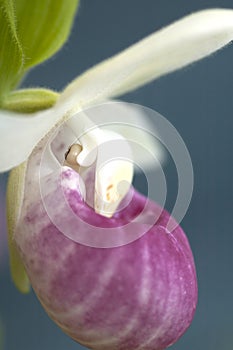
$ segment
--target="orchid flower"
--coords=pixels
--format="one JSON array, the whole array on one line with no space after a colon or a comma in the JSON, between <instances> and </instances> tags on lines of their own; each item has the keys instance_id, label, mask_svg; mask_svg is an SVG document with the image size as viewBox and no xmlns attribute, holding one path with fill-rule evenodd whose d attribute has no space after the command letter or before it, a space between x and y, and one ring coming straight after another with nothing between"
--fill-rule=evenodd
<instances>
[{"instance_id":1,"label":"orchid flower","mask_svg":"<svg viewBox=\"0 0 233 350\"><path fill-rule=\"evenodd\" d=\"M197 303L197 286L194 262L187 239L179 225L170 233L165 227L171 215L154 203L138 193L130 185L133 174L132 161L111 160L101 168L94 168L94 179L87 176L86 180L94 192L100 195L100 202L95 200L94 211L83 199L80 174L83 168L93 170L92 165L100 159L104 148L100 146L111 139L122 140L128 156L130 152L125 133L116 133L96 126L88 116L88 109L101 103L105 103L164 75L204 58L230 42L233 35L233 9L214 9L194 13L153 34L117 55L88 70L68 85L60 95L53 94L55 104L48 109L31 113L24 113L2 110L0 118L1 125L0 134L1 145L0 170L5 171L15 167L10 176L8 190L8 222L12 255L13 277L20 290L26 292L29 287L28 279L49 316L72 338L91 349L142 350L163 349L172 344L181 336L191 323ZM129 244L107 249L84 245L64 235L46 212L45 203L56 209L54 214L62 225L72 231L94 236L100 226L101 231L115 229L119 237L130 234L125 228L129 222L134 222L135 230L144 230L145 223L152 217L158 215L159 219L141 238ZM67 130L55 131L64 124L77 136L78 142L69 149L59 177L59 187L54 175L55 169L49 169L50 161L56 163L49 147L47 167L43 178L44 198L42 198L39 175L39 165L51 136L55 132L55 152L58 159L64 155L63 143ZM110 185L117 186L123 179L128 183L120 197L115 198L116 192L107 193ZM79 221L66 216L65 207L67 202ZM14 100L20 105L20 99L27 95L26 91L14 95ZM142 140L148 147L158 153L158 148L149 140ZM128 199L127 205L120 211L116 210L120 202ZM65 196L66 202L60 196L60 185ZM140 212L140 221L135 221ZM107 205L101 206L101 199Z\"/></svg>"}]
</instances>

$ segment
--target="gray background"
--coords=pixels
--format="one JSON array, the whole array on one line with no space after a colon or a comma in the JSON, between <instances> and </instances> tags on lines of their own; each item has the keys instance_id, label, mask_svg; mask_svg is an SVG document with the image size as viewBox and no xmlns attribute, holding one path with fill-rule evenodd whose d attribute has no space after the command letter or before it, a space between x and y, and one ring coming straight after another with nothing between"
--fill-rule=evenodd
<instances>
[{"instance_id":1,"label":"gray background","mask_svg":"<svg viewBox=\"0 0 233 350\"><path fill-rule=\"evenodd\" d=\"M195 257L199 283L199 302L195 318L189 330L172 349L187 350L197 349L226 350L233 350L233 276L232 272L233 260L232 208L233 198L232 136L233 124L232 114L233 108L233 50L230 46L213 56L185 69L165 77L125 96L123 100L141 104L156 110L166 117L177 129L184 139L192 157L195 179L195 185L193 197L189 210L182 224L189 238ZM89 67L124 48L172 21L195 10L211 7L233 7L232 0L211 1L203 0L151 0L141 1L137 0L99 1L83 0L69 41L61 52L49 61L32 71L25 81L24 86L43 86L60 89L73 78ZM53 349L64 350L84 349L64 335L49 319L32 293L28 296L20 295L15 289L10 280L7 262L0 270L0 314L5 327L6 335L5 350L49 350ZM172 165L168 164L165 170L169 185L171 197L167 204L167 208L172 207L173 194L176 181ZM6 176L1 176L1 185L4 189Z\"/></svg>"}]
</instances>

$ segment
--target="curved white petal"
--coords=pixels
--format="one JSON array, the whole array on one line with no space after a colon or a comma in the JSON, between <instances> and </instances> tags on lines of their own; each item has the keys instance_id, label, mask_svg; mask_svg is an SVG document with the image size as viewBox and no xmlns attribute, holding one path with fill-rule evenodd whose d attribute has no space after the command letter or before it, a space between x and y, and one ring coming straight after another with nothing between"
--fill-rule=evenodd
<instances>
[{"instance_id":1,"label":"curved white petal","mask_svg":"<svg viewBox=\"0 0 233 350\"><path fill-rule=\"evenodd\" d=\"M33 114L22 114L4 111L0 111L0 172L6 171L18 165L26 160L36 145L52 128L62 116L62 111L58 109L53 108Z\"/></svg>"},{"instance_id":2,"label":"curved white petal","mask_svg":"<svg viewBox=\"0 0 233 350\"><path fill-rule=\"evenodd\" d=\"M148 116L145 109L138 105L134 104L115 101L116 102L110 101L109 102L101 105L101 118L106 120L106 126L100 128L113 131L121 135L130 143L133 160L136 166L135 170L146 170L150 168L154 168L165 161L165 152L160 140L155 124ZM103 116L105 112L107 116Z\"/></svg>"},{"instance_id":3,"label":"curved white petal","mask_svg":"<svg viewBox=\"0 0 233 350\"><path fill-rule=\"evenodd\" d=\"M99 102L107 98L118 96L137 88L163 75L183 67L204 57L209 55L229 43L233 38L233 9L211 9L195 13L188 16L151 35L115 56L99 64L86 72L75 80L65 89L57 104L64 103L70 105L80 104L84 107L95 102Z\"/></svg>"},{"instance_id":4,"label":"curved white petal","mask_svg":"<svg viewBox=\"0 0 233 350\"><path fill-rule=\"evenodd\" d=\"M110 130L122 136L130 144L132 152L133 162L137 165L136 170L139 170L139 167L145 170L152 167L153 169L163 162L165 157L164 148L159 140L161 139L156 128L156 121L150 119L146 112L146 109L139 105L117 101L108 101L104 103L98 104L83 111L78 112L77 115L70 118L68 123L71 129L76 132L76 135L80 135L84 132L84 137L79 137L80 143L84 146L78 160L83 166L89 166L93 161L88 162L92 157L87 157L86 154L91 154L90 150L95 148L96 141L93 141L97 138L99 139L98 144L103 142L104 137L100 130ZM95 158L94 150L91 155ZM92 133L92 127L93 129L93 136Z\"/></svg>"}]
</instances>

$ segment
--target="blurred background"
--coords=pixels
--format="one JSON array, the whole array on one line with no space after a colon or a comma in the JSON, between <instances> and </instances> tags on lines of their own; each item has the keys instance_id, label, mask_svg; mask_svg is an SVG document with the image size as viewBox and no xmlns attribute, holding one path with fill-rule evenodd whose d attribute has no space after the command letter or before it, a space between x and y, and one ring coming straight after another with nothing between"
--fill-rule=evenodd
<instances>
[{"instance_id":1,"label":"blurred background","mask_svg":"<svg viewBox=\"0 0 233 350\"><path fill-rule=\"evenodd\" d=\"M229 46L215 55L185 69L169 75L121 98L125 101L141 104L156 110L168 119L180 133L189 150L194 168L195 184L192 202L182 224L191 244L195 258L199 283L199 302L194 321L186 334L170 349L179 350L209 349L214 350L233 350L233 256L232 252L233 242L232 226L233 222L233 173L232 158L233 140L232 136L233 126L233 46ZM60 90L71 80L89 67L114 54L147 35L177 19L193 11L213 7L226 7L233 8L232 0L149 0L145 1L133 0L103 1L81 0L81 4L70 39L61 52L48 62L33 70L24 81L24 86L42 86ZM4 208L7 174L0 175L0 323L2 327L0 334L0 349L4 333L4 350L52 350L76 350L85 348L72 341L57 328L45 313L33 293L24 296L17 291L11 281L9 270L6 246L6 234ZM172 208L176 194L177 184L173 164L168 162L164 169L168 183L169 198L166 205L168 209Z\"/></svg>"}]
</instances>

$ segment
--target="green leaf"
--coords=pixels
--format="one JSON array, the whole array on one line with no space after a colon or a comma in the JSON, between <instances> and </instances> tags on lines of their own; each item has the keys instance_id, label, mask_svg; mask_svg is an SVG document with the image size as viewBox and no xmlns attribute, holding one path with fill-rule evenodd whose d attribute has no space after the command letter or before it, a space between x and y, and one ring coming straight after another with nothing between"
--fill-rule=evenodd
<instances>
[{"instance_id":1,"label":"green leaf","mask_svg":"<svg viewBox=\"0 0 233 350\"><path fill-rule=\"evenodd\" d=\"M4 97L15 85L19 81L21 77L23 64L23 56L22 49L17 36L16 26L14 12L13 4L11 0L0 0L0 39L1 43L0 50L0 102Z\"/></svg>"},{"instance_id":2,"label":"green leaf","mask_svg":"<svg viewBox=\"0 0 233 350\"><path fill-rule=\"evenodd\" d=\"M2 104L3 109L9 110L21 113L32 113L52 107L56 102L59 94L53 91L48 89L38 88L32 89L23 89L11 92L5 99Z\"/></svg>"},{"instance_id":3,"label":"green leaf","mask_svg":"<svg viewBox=\"0 0 233 350\"><path fill-rule=\"evenodd\" d=\"M8 237L8 244L9 248L10 262L11 274L13 281L18 289L23 293L28 293L30 290L30 283L18 250L14 238L14 233L17 220L19 215L22 202L24 187L25 172L28 164L24 163L19 166L13 169L10 174L8 182L7 195L7 215Z\"/></svg>"},{"instance_id":4,"label":"green leaf","mask_svg":"<svg viewBox=\"0 0 233 350\"><path fill-rule=\"evenodd\" d=\"M56 53L60 49L67 39L69 35L79 1L80 0L14 0L15 6L15 10L17 21L17 31L23 50L25 57L25 68L27 69L44 61Z\"/></svg>"},{"instance_id":5,"label":"green leaf","mask_svg":"<svg viewBox=\"0 0 233 350\"><path fill-rule=\"evenodd\" d=\"M1 43L0 50L0 104L3 108L3 101L8 94L18 83L28 69L46 60L56 53L62 46L68 38L78 5L79 0L0 0L0 39ZM46 108L41 105L41 109Z\"/></svg>"}]
</instances>

